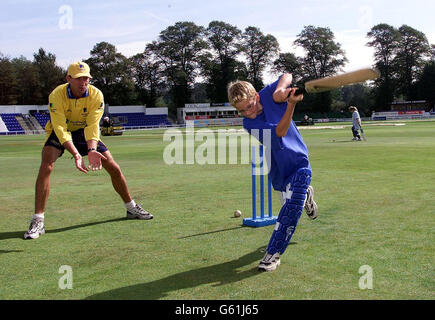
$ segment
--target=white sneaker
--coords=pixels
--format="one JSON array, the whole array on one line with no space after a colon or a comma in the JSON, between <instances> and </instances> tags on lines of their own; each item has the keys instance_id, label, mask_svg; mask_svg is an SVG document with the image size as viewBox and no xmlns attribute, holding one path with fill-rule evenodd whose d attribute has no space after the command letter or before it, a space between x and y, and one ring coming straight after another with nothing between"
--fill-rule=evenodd
<instances>
[{"instance_id":1,"label":"white sneaker","mask_svg":"<svg viewBox=\"0 0 435 320\"><path fill-rule=\"evenodd\" d=\"M147 211L143 209L140 205L136 204L136 206L132 209L128 209L127 212L127 219L135 219L148 220L153 219L153 215L151 214Z\"/></svg>"},{"instance_id":2,"label":"white sneaker","mask_svg":"<svg viewBox=\"0 0 435 320\"><path fill-rule=\"evenodd\" d=\"M261 271L272 271L276 269L280 264L280 255L278 252L273 255L270 254L266 252L265 256L263 258L260 262L258 268Z\"/></svg>"},{"instance_id":3,"label":"white sneaker","mask_svg":"<svg viewBox=\"0 0 435 320\"><path fill-rule=\"evenodd\" d=\"M307 190L307 199L304 207L309 218L313 220L317 218L318 208L318 207L315 201L314 200L314 190L312 186L309 186Z\"/></svg>"},{"instance_id":4,"label":"white sneaker","mask_svg":"<svg viewBox=\"0 0 435 320\"><path fill-rule=\"evenodd\" d=\"M44 221L41 219L32 219L31 223L30 224L29 229L24 235L24 239L35 239L39 238L39 236L45 233L44 225Z\"/></svg>"}]
</instances>

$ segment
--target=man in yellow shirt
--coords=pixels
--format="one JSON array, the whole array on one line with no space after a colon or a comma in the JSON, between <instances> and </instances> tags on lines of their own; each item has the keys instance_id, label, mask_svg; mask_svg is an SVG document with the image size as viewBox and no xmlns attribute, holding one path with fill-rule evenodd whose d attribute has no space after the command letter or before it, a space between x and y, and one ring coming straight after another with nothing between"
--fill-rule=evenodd
<instances>
[{"instance_id":1,"label":"man in yellow shirt","mask_svg":"<svg viewBox=\"0 0 435 320\"><path fill-rule=\"evenodd\" d=\"M44 213L50 189L50 175L54 167L55 161L63 154L65 149L73 155L76 167L80 171L86 173L90 170L94 171L104 169L110 174L113 187L125 203L128 219L140 219L149 220L154 216L145 210L131 198L126 180L119 165L115 161L110 152L100 139L99 123L104 111L104 101L102 92L94 86L89 84L91 78L89 65L81 61L73 63L69 66L66 79L68 83L59 86L53 90L49 97L49 107L50 119L45 126L46 134L45 144L42 150L42 158L38 176L36 181L35 200L35 211L29 229L24 235L24 239L35 239L45 233L44 224ZM89 165L86 167L83 157L88 156Z\"/></svg>"}]
</instances>

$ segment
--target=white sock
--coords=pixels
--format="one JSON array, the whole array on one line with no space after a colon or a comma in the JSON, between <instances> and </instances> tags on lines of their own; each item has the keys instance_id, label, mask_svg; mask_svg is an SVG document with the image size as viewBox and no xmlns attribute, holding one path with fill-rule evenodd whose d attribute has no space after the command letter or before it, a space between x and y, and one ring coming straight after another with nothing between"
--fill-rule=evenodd
<instances>
[{"instance_id":1,"label":"white sock","mask_svg":"<svg viewBox=\"0 0 435 320\"><path fill-rule=\"evenodd\" d=\"M39 213L41 214L34 214L32 218L33 219L40 219L44 220L44 213Z\"/></svg>"},{"instance_id":2,"label":"white sock","mask_svg":"<svg viewBox=\"0 0 435 320\"><path fill-rule=\"evenodd\" d=\"M125 203L126 210L127 209L131 209L135 208L136 204L134 200L130 201L132 202Z\"/></svg>"}]
</instances>

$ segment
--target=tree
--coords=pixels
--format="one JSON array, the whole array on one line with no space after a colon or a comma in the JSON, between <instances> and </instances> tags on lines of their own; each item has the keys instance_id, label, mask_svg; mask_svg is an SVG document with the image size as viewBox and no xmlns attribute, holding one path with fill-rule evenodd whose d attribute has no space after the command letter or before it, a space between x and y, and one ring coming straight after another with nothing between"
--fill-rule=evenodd
<instances>
[{"instance_id":1,"label":"tree","mask_svg":"<svg viewBox=\"0 0 435 320\"><path fill-rule=\"evenodd\" d=\"M15 104L17 101L17 96L15 90L17 84L15 76L14 78L13 66L9 58L4 56L0 53L0 104Z\"/></svg>"},{"instance_id":2,"label":"tree","mask_svg":"<svg viewBox=\"0 0 435 320\"><path fill-rule=\"evenodd\" d=\"M240 53L240 49L238 45L241 35L241 30L234 26L230 24L220 21L211 21L206 31L206 35L209 42L213 50L215 51L218 61L223 65L227 59L234 59Z\"/></svg>"},{"instance_id":3,"label":"tree","mask_svg":"<svg viewBox=\"0 0 435 320\"><path fill-rule=\"evenodd\" d=\"M407 100L413 100L417 98L417 93L415 83L422 72L427 58L430 58L430 45L425 35L421 32L406 25L402 25L398 30L401 36L397 49L397 53L394 62L398 80L398 93L406 97Z\"/></svg>"},{"instance_id":4,"label":"tree","mask_svg":"<svg viewBox=\"0 0 435 320\"><path fill-rule=\"evenodd\" d=\"M106 42L101 42L96 44L90 52L91 57L83 61L90 66L92 78L92 84L102 91L106 103L113 105L126 105L130 104L135 100L134 93L134 84L131 77L128 59L120 53L118 53L115 46Z\"/></svg>"},{"instance_id":5,"label":"tree","mask_svg":"<svg viewBox=\"0 0 435 320\"><path fill-rule=\"evenodd\" d=\"M375 65L380 72L381 76L375 81L376 89L375 95L376 107L375 107L377 111L385 110L390 105L394 98L395 76L395 67L393 62L396 56L400 41L400 34L397 29L387 24L378 24L371 29L367 34L367 36L370 40L366 46L373 47L375 51L374 53Z\"/></svg>"},{"instance_id":6,"label":"tree","mask_svg":"<svg viewBox=\"0 0 435 320\"><path fill-rule=\"evenodd\" d=\"M417 84L418 92L420 97L427 101L429 105L429 110L435 108L435 61L432 61L425 66Z\"/></svg>"},{"instance_id":7,"label":"tree","mask_svg":"<svg viewBox=\"0 0 435 320\"><path fill-rule=\"evenodd\" d=\"M341 70L345 63L348 61L343 50L341 48L341 44L334 41L335 36L332 31L328 28L310 26L306 26L298 36L294 43L305 50L305 56L302 60L303 64L302 69L304 73L305 80L325 77L336 73Z\"/></svg>"},{"instance_id":8,"label":"tree","mask_svg":"<svg viewBox=\"0 0 435 320\"><path fill-rule=\"evenodd\" d=\"M293 53L280 53L278 58L273 63L272 71L277 74L288 73L292 73L294 82L298 82L301 78L302 72L302 61L296 57Z\"/></svg>"},{"instance_id":9,"label":"tree","mask_svg":"<svg viewBox=\"0 0 435 320\"><path fill-rule=\"evenodd\" d=\"M17 83L16 87L17 99L17 104L27 105L31 105L35 103L35 101L42 101L42 94L40 88L40 83L38 70L37 66L27 59L22 56L18 58L14 58L11 62L13 67L14 73Z\"/></svg>"},{"instance_id":10,"label":"tree","mask_svg":"<svg viewBox=\"0 0 435 320\"><path fill-rule=\"evenodd\" d=\"M242 35L241 42L239 46L240 50L244 53L247 58L248 79L253 85L256 90L260 90L264 86L262 78L262 74L265 69L270 63L270 61L279 53L279 44L276 38L272 34L264 35L258 28L250 26L246 28Z\"/></svg>"},{"instance_id":11,"label":"tree","mask_svg":"<svg viewBox=\"0 0 435 320\"><path fill-rule=\"evenodd\" d=\"M35 52L33 56L34 58L33 63L36 68L38 73L39 85L39 89L41 94L40 98L33 102L39 104L48 104L48 97L53 90L58 86L66 82L65 77L67 72L60 67L56 65L56 57L54 54L47 52L41 47L36 54Z\"/></svg>"},{"instance_id":12,"label":"tree","mask_svg":"<svg viewBox=\"0 0 435 320\"><path fill-rule=\"evenodd\" d=\"M158 63L162 64L163 73L171 88L171 92L174 104L169 108L172 113L176 114L176 108L180 107L184 107L185 103L190 102L191 98L191 92L196 78L199 73L199 64L202 52L207 46L205 41L203 40L204 28L196 25L192 22L178 22L174 25L169 27L161 32L158 40L147 45L147 49L156 56Z\"/></svg>"},{"instance_id":13,"label":"tree","mask_svg":"<svg viewBox=\"0 0 435 320\"><path fill-rule=\"evenodd\" d=\"M342 87L340 90L341 100L343 101L347 112L347 107L352 105L357 107L361 114L369 115L371 110L373 110L374 106L373 95L373 88L370 87L364 84L354 84L356 85Z\"/></svg>"},{"instance_id":14,"label":"tree","mask_svg":"<svg viewBox=\"0 0 435 320\"><path fill-rule=\"evenodd\" d=\"M137 54L130 58L131 73L135 84L135 89L138 95L140 102L149 106L155 106L157 101L158 95L162 90L161 86L163 85L162 75L163 73L162 66L156 62L156 59L149 49L145 49L144 53Z\"/></svg>"},{"instance_id":15,"label":"tree","mask_svg":"<svg viewBox=\"0 0 435 320\"><path fill-rule=\"evenodd\" d=\"M294 43L296 45L302 47L305 51L305 56L301 59L303 80L306 81L310 79L314 79L329 76L334 74L341 70L341 69L347 61L345 54L341 47L340 43L335 42L333 32L328 28L310 26L306 26L298 36ZM329 92L325 92L316 95L313 99L315 101L305 101L302 105L310 102L316 110L323 112L329 112L332 100Z\"/></svg>"},{"instance_id":16,"label":"tree","mask_svg":"<svg viewBox=\"0 0 435 320\"><path fill-rule=\"evenodd\" d=\"M239 43L241 34L241 30L236 27L221 21L211 21L205 33L211 51L201 56L201 73L205 78L207 83L206 88L208 97L214 102L222 102L227 101L227 87L228 83L237 79L246 79L246 67L243 62L236 61L236 57L240 51Z\"/></svg>"}]
</instances>

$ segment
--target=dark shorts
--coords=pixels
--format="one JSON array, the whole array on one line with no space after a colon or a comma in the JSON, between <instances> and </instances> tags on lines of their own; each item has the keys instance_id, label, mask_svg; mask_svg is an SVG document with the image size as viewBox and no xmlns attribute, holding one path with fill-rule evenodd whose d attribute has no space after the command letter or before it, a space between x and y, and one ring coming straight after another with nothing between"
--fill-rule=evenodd
<instances>
[{"instance_id":1,"label":"dark shorts","mask_svg":"<svg viewBox=\"0 0 435 320\"><path fill-rule=\"evenodd\" d=\"M81 155L81 156L85 156L89 153L87 152L88 148L84 133L84 129L80 129L76 131L71 132L73 144ZM59 156L60 158L63 154L65 149L61 144L53 129L51 133L44 146L51 146L61 150L61 154ZM97 145L97 152L103 153L109 149L105 146L100 140Z\"/></svg>"}]
</instances>

